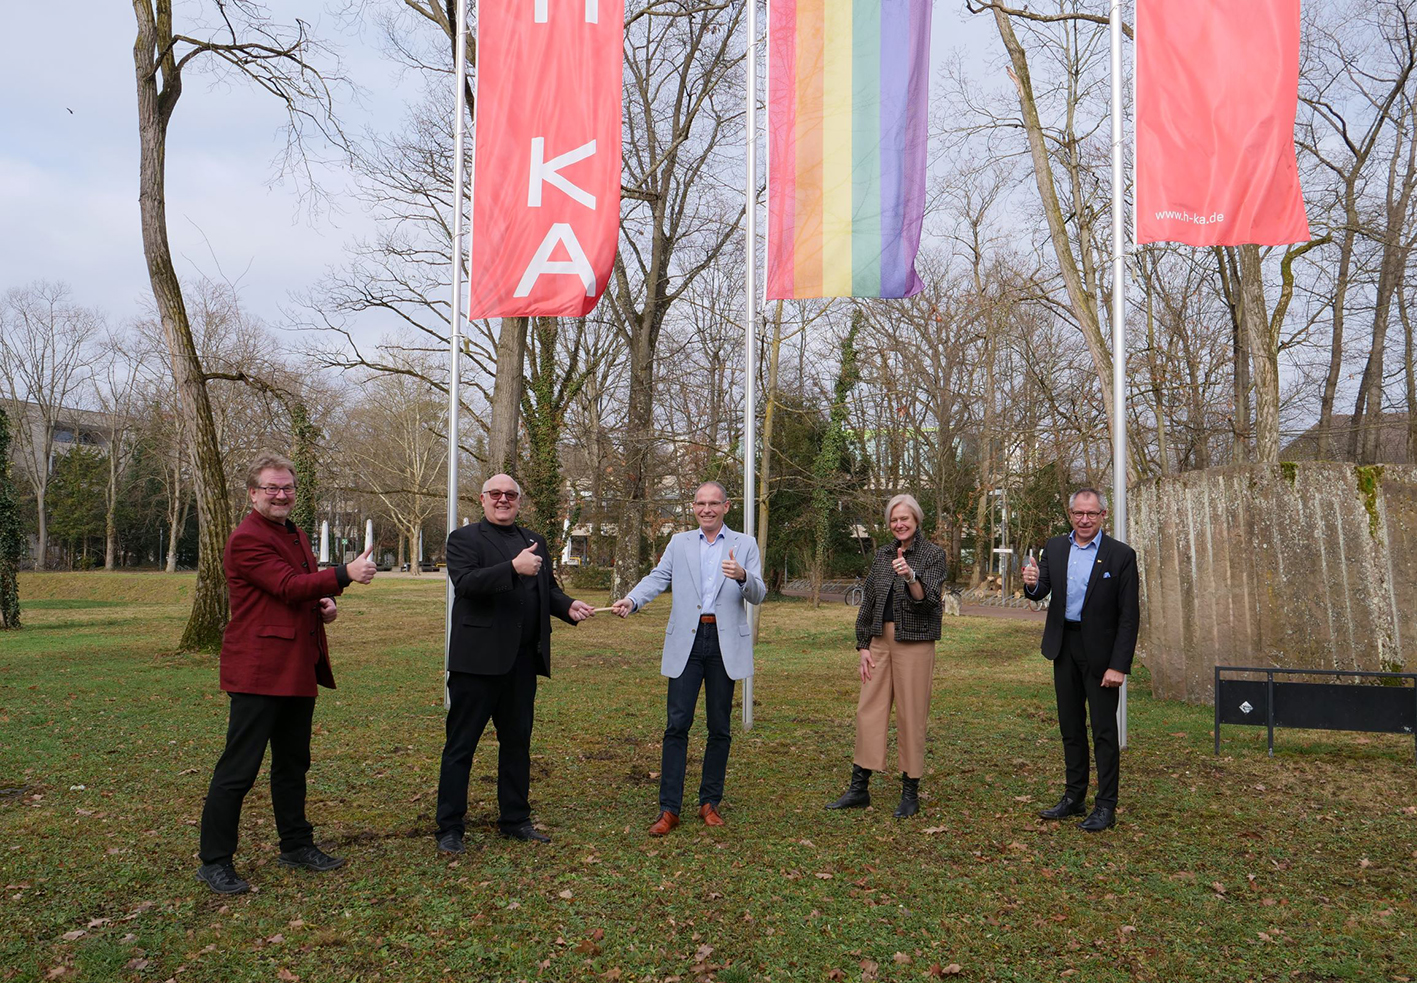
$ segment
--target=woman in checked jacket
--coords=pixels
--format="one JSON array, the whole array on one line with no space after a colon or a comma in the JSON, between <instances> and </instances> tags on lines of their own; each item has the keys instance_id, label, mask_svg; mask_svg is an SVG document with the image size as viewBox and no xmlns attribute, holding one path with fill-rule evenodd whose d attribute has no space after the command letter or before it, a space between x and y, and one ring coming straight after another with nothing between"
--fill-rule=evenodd
<instances>
[{"instance_id":1,"label":"woman in checked jacket","mask_svg":"<svg viewBox=\"0 0 1417 983\"><path fill-rule=\"evenodd\" d=\"M918 785L924 770L924 751L935 655L935 642L941 638L941 591L947 568L945 552L920 534L923 512L913 495L899 494L890 499L885 514L893 539L876 550L856 624L856 640L862 686L858 703L852 775L847 791L826 808L830 810L870 805L869 780L872 772L886 770L889 717L892 704L896 706L898 763L902 774L902 794L893 816L904 819L918 812Z\"/></svg>"}]
</instances>

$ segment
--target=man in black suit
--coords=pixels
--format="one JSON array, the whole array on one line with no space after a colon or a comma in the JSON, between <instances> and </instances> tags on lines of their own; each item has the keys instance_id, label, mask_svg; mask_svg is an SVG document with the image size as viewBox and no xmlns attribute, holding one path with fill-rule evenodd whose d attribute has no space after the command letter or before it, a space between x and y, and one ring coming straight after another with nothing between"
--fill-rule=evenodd
<instances>
[{"instance_id":1,"label":"man in black suit","mask_svg":"<svg viewBox=\"0 0 1417 983\"><path fill-rule=\"evenodd\" d=\"M1119 690L1131 668L1139 626L1139 585L1135 551L1101 532L1107 514L1104 496L1093 488L1083 488L1069 498L1069 516L1073 533L1048 540L1040 563L1026 562L1022 572L1026 596L1036 600L1052 592L1042 643L1042 654L1053 663L1059 723L1065 751L1066 791L1057 805L1040 813L1043 819L1061 819L1083 812L1089 778L1089 757L1086 726L1089 709L1099 784L1093 810L1079 826L1088 832L1099 832L1115 825L1119 767L1117 712Z\"/></svg>"},{"instance_id":2,"label":"man in black suit","mask_svg":"<svg viewBox=\"0 0 1417 983\"><path fill-rule=\"evenodd\" d=\"M572 624L593 616L593 607L565 595L552 578L545 538L514 523L520 507L521 488L509 475L497 474L485 481L481 495L485 518L452 531L447 540L447 573L454 591L448 663L449 706L437 801L437 841L440 852L463 853L470 767L480 738L490 718L495 727L499 746L498 772L499 830L504 837L548 843L550 837L532 826L529 807L530 743L538 675L550 675L550 615Z\"/></svg>"}]
</instances>

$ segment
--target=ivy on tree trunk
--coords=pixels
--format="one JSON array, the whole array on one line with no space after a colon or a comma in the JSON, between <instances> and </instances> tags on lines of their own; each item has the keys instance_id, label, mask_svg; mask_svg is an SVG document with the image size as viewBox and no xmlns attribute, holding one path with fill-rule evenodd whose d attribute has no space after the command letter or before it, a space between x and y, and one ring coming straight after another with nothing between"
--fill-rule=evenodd
<instances>
[{"instance_id":1,"label":"ivy on tree trunk","mask_svg":"<svg viewBox=\"0 0 1417 983\"><path fill-rule=\"evenodd\" d=\"M0 629L19 629L21 625L17 578L18 567L24 551L24 543L17 511L13 480L10 464L10 433L8 416L4 408L0 406Z\"/></svg>"}]
</instances>

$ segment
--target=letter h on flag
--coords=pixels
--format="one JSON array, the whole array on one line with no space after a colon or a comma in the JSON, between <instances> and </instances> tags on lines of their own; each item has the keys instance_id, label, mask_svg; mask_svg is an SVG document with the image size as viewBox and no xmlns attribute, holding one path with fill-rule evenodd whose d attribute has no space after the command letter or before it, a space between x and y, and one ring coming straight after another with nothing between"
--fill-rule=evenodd
<instances>
[{"instance_id":1,"label":"letter h on flag","mask_svg":"<svg viewBox=\"0 0 1417 983\"><path fill-rule=\"evenodd\" d=\"M477 91L468 317L545 316L583 316L593 310L609 278L618 239L621 166L621 109L623 38L623 0L482 0L479 5Z\"/></svg>"}]
</instances>

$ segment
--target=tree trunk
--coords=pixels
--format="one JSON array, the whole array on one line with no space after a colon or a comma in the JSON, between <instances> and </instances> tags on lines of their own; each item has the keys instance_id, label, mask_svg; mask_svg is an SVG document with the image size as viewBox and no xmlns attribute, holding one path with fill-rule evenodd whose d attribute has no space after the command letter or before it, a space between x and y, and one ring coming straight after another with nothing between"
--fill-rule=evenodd
<instances>
[{"instance_id":1,"label":"tree trunk","mask_svg":"<svg viewBox=\"0 0 1417 983\"><path fill-rule=\"evenodd\" d=\"M105 571L112 571L117 568L116 515L117 481L117 460L118 454L116 442L110 444L108 459L108 480L106 488L105 515Z\"/></svg>"},{"instance_id":2,"label":"tree trunk","mask_svg":"<svg viewBox=\"0 0 1417 983\"><path fill-rule=\"evenodd\" d=\"M496 364L489 429L486 478L497 473L512 473L516 467L520 409L524 390L524 366L526 341L529 317L502 318L496 351Z\"/></svg>"},{"instance_id":3,"label":"tree trunk","mask_svg":"<svg viewBox=\"0 0 1417 983\"><path fill-rule=\"evenodd\" d=\"M1338 384L1341 378L1346 295L1348 290L1354 245L1359 219L1353 199L1354 194L1351 180L1345 188L1345 201L1347 222L1341 242L1332 306L1333 310L1329 360L1321 400L1318 430L1317 459L1322 460L1335 460L1335 451L1332 432L1334 408Z\"/></svg>"},{"instance_id":4,"label":"tree trunk","mask_svg":"<svg viewBox=\"0 0 1417 983\"><path fill-rule=\"evenodd\" d=\"M1146 283L1146 327L1148 356L1150 360L1151 391L1156 424L1156 439L1159 471L1162 476L1168 476L1171 472L1169 445L1169 428L1163 390L1166 367L1158 362L1155 331L1155 319L1151 278L1155 273L1154 265Z\"/></svg>"},{"instance_id":5,"label":"tree trunk","mask_svg":"<svg viewBox=\"0 0 1417 983\"><path fill-rule=\"evenodd\" d=\"M1417 182L1417 124L1409 129L1407 117L1398 121L1393 155L1389 165L1384 214L1385 223L1380 232L1382 250L1375 302L1371 348L1353 418L1356 459L1363 464L1378 463L1381 456L1382 403L1386 342L1393 297L1404 274L1412 247L1406 228L1410 202ZM1407 158L1404 168L1398 166L1405 150ZM1417 110L1413 110L1412 119L1417 123Z\"/></svg>"},{"instance_id":6,"label":"tree trunk","mask_svg":"<svg viewBox=\"0 0 1417 983\"><path fill-rule=\"evenodd\" d=\"M1258 463L1273 464L1279 461L1279 383L1277 335L1271 331L1271 319L1267 316L1259 245L1238 245L1240 279L1241 316L1253 366L1256 396L1255 414L1256 458Z\"/></svg>"},{"instance_id":7,"label":"tree trunk","mask_svg":"<svg viewBox=\"0 0 1417 983\"><path fill-rule=\"evenodd\" d=\"M133 0L139 30L134 48L140 145L140 180L139 201L145 258L170 357L188 434L191 438L199 528L198 574L191 613L179 643L180 650L218 649L229 613L221 558L231 524L223 466L204 377L169 247L165 210L165 146L168 124L181 92L180 70L172 50L171 0L158 0L156 14L147 0ZM158 72L164 79L159 92Z\"/></svg>"},{"instance_id":8,"label":"tree trunk","mask_svg":"<svg viewBox=\"0 0 1417 983\"><path fill-rule=\"evenodd\" d=\"M994 6L994 18L1012 66L1011 76L1018 94L1023 125L1028 139L1034 174L1049 232L1050 239L1068 295L1071 309L1090 353L1099 381L1105 411L1110 427L1116 424L1112 388L1112 360L1108 342L1103 335L1097 309L1097 300L1083 274L1069 239L1064 213L1058 199L1046 138L1038 112L1025 51L1012 28L1010 16L1002 6Z\"/></svg>"},{"instance_id":9,"label":"tree trunk","mask_svg":"<svg viewBox=\"0 0 1417 983\"><path fill-rule=\"evenodd\" d=\"M1414 367L1414 332L1412 320L1407 306L1405 285L1399 281L1397 293L1399 319L1403 327L1405 345L1404 374L1407 411L1407 426L1406 445L1407 461L1408 465L1417 464L1417 371Z\"/></svg>"},{"instance_id":10,"label":"tree trunk","mask_svg":"<svg viewBox=\"0 0 1417 983\"><path fill-rule=\"evenodd\" d=\"M1250 457L1248 440L1250 432L1249 392L1250 386L1248 345L1246 340L1238 261L1234 247L1215 246L1214 249L1222 292L1231 316L1233 401L1231 420L1232 448L1232 463L1246 463Z\"/></svg>"},{"instance_id":11,"label":"tree trunk","mask_svg":"<svg viewBox=\"0 0 1417 983\"><path fill-rule=\"evenodd\" d=\"M37 571L47 570L48 537L46 495L47 489L36 488L36 502L37 526L35 567Z\"/></svg>"},{"instance_id":12,"label":"tree trunk","mask_svg":"<svg viewBox=\"0 0 1417 983\"><path fill-rule=\"evenodd\" d=\"M644 558L643 541L646 501L650 491L653 443L653 353L657 332L638 322L630 337L629 393L625 437L625 475L620 514L617 526L613 593L622 597L641 576ZM651 320L650 312L646 311L642 321Z\"/></svg>"},{"instance_id":13,"label":"tree trunk","mask_svg":"<svg viewBox=\"0 0 1417 983\"><path fill-rule=\"evenodd\" d=\"M764 414L762 428L759 472L757 540L765 578L768 570L766 561L769 536L771 472L772 464L772 442L778 385L782 336L782 301L778 300L772 321L773 335L769 345L767 375L764 397ZM761 619L754 619L755 631Z\"/></svg>"}]
</instances>

